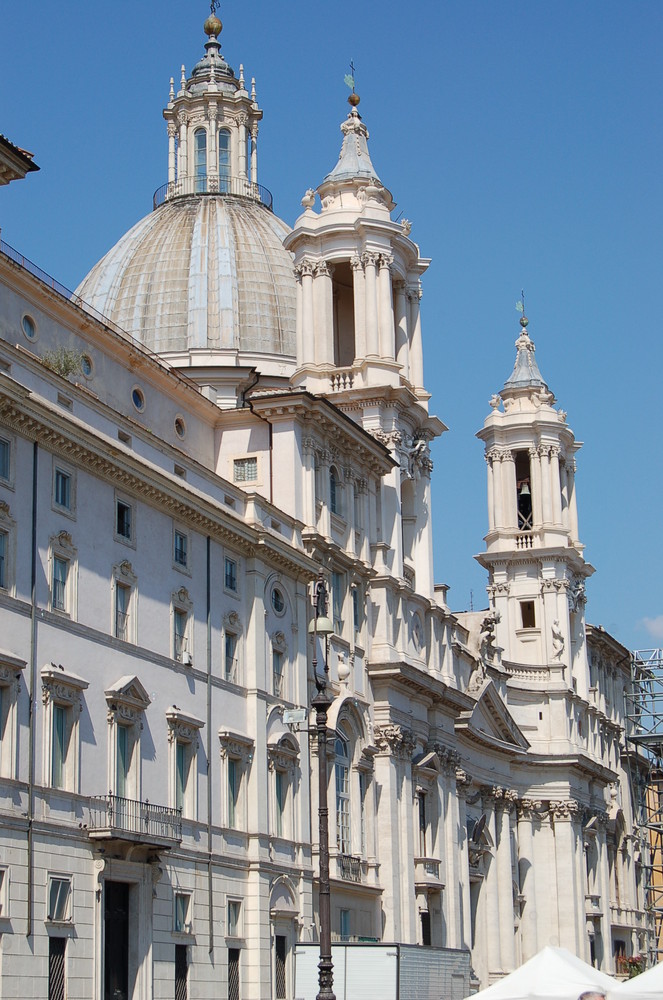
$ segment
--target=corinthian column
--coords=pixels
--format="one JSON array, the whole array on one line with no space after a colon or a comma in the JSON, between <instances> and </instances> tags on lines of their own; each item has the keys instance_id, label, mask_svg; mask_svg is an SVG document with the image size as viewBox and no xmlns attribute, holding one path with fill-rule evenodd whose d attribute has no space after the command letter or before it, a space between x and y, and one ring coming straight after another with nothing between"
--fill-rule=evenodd
<instances>
[{"instance_id":1,"label":"corinthian column","mask_svg":"<svg viewBox=\"0 0 663 1000\"><path fill-rule=\"evenodd\" d=\"M168 181L171 185L176 179L176 145L177 127L174 122L169 122L167 127L168 135Z\"/></svg>"},{"instance_id":2,"label":"corinthian column","mask_svg":"<svg viewBox=\"0 0 663 1000\"><path fill-rule=\"evenodd\" d=\"M515 967L514 912L510 814L514 804L515 794L505 789L498 789L496 799L497 806L496 823L499 830L497 846L497 869L499 893L500 931L500 945L501 967L506 972L512 971Z\"/></svg>"},{"instance_id":3,"label":"corinthian column","mask_svg":"<svg viewBox=\"0 0 663 1000\"><path fill-rule=\"evenodd\" d=\"M409 324L410 340L410 379L415 387L423 387L423 355L420 312L420 306L421 290L417 287L408 289L408 297L410 304L410 320Z\"/></svg>"},{"instance_id":4,"label":"corinthian column","mask_svg":"<svg viewBox=\"0 0 663 1000\"><path fill-rule=\"evenodd\" d=\"M561 484L560 477L559 456L560 452L558 446L552 446L550 450L551 460L551 466L550 470L551 478L552 509L553 517L553 523L557 526L561 525L562 521L561 500Z\"/></svg>"},{"instance_id":5,"label":"corinthian column","mask_svg":"<svg viewBox=\"0 0 663 1000\"><path fill-rule=\"evenodd\" d=\"M382 358L391 360L395 358L394 341L394 316L390 268L394 258L387 254L381 254L379 258L379 304L380 352Z\"/></svg>"},{"instance_id":6,"label":"corinthian column","mask_svg":"<svg viewBox=\"0 0 663 1000\"><path fill-rule=\"evenodd\" d=\"M355 329L355 359L364 359L367 353L366 332L366 302L364 266L361 258L357 255L353 255L350 262L353 276L354 321Z\"/></svg>"},{"instance_id":7,"label":"corinthian column","mask_svg":"<svg viewBox=\"0 0 663 1000\"><path fill-rule=\"evenodd\" d=\"M367 355L375 357L379 356L379 337L377 303L377 280L376 271L378 256L374 253L365 252L362 256L365 274L365 315Z\"/></svg>"},{"instance_id":8,"label":"corinthian column","mask_svg":"<svg viewBox=\"0 0 663 1000\"><path fill-rule=\"evenodd\" d=\"M501 936L510 929L502 927L500 919L500 907L497 852L496 847L494 853L490 860L481 891L485 896L485 913L486 947L488 959L488 969L490 974L502 972L501 945ZM486 826L494 845L498 843L495 808L495 796L492 788L482 789L482 802L484 811L486 815Z\"/></svg>"},{"instance_id":9,"label":"corinthian column","mask_svg":"<svg viewBox=\"0 0 663 1000\"><path fill-rule=\"evenodd\" d=\"M410 376L409 367L408 337L407 324L407 301L405 288L402 282L394 286L395 308L395 336L396 360L402 367L402 376L409 380Z\"/></svg>"},{"instance_id":10,"label":"corinthian column","mask_svg":"<svg viewBox=\"0 0 663 1000\"><path fill-rule=\"evenodd\" d=\"M529 799L523 799L518 804L519 886L521 895L525 897L521 920L522 961L527 961L538 952L536 913L536 867L534 855L534 847L533 828L535 803Z\"/></svg>"}]
</instances>

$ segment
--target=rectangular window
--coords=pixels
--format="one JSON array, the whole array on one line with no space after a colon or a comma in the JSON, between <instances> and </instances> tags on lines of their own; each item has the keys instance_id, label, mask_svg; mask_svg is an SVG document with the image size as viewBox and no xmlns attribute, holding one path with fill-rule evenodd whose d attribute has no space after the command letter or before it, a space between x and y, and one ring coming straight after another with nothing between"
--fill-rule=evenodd
<instances>
[{"instance_id":1,"label":"rectangular window","mask_svg":"<svg viewBox=\"0 0 663 1000\"><path fill-rule=\"evenodd\" d=\"M116 499L116 535L120 538L131 541L133 536L132 533L133 529L132 518L132 509L131 505L119 499Z\"/></svg>"},{"instance_id":2,"label":"rectangular window","mask_svg":"<svg viewBox=\"0 0 663 1000\"><path fill-rule=\"evenodd\" d=\"M283 670L283 653L278 650L273 650L272 659L273 657L273 692L276 697L281 697L283 692L283 681L284 677Z\"/></svg>"},{"instance_id":3,"label":"rectangular window","mask_svg":"<svg viewBox=\"0 0 663 1000\"><path fill-rule=\"evenodd\" d=\"M340 635L343 629L342 613L343 609L344 583L344 575L333 571L332 576L332 596L334 629L336 633Z\"/></svg>"},{"instance_id":4,"label":"rectangular window","mask_svg":"<svg viewBox=\"0 0 663 1000\"><path fill-rule=\"evenodd\" d=\"M129 612L131 589L129 586L116 582L115 595L116 599L115 616L115 637L127 642L129 639Z\"/></svg>"},{"instance_id":5,"label":"rectangular window","mask_svg":"<svg viewBox=\"0 0 663 1000\"><path fill-rule=\"evenodd\" d=\"M187 624L188 616L187 612L181 609L175 608L173 612L173 642L174 658L180 661L182 661L187 650Z\"/></svg>"},{"instance_id":6,"label":"rectangular window","mask_svg":"<svg viewBox=\"0 0 663 1000\"><path fill-rule=\"evenodd\" d=\"M187 566L187 535L175 529L174 536L174 562L179 566L186 568Z\"/></svg>"},{"instance_id":7,"label":"rectangular window","mask_svg":"<svg viewBox=\"0 0 663 1000\"><path fill-rule=\"evenodd\" d=\"M8 482L10 479L10 470L11 450L10 441L0 438L0 479Z\"/></svg>"},{"instance_id":8,"label":"rectangular window","mask_svg":"<svg viewBox=\"0 0 663 1000\"><path fill-rule=\"evenodd\" d=\"M534 601L521 601L520 603L522 620L522 627L525 629L536 627L535 612L535 606Z\"/></svg>"},{"instance_id":9,"label":"rectangular window","mask_svg":"<svg viewBox=\"0 0 663 1000\"><path fill-rule=\"evenodd\" d=\"M241 762L233 758L228 758L228 826L234 829L238 827L239 811L239 801L241 777Z\"/></svg>"},{"instance_id":10,"label":"rectangular window","mask_svg":"<svg viewBox=\"0 0 663 1000\"><path fill-rule=\"evenodd\" d=\"M8 577L7 566L8 544L8 533L0 530L0 589L6 589Z\"/></svg>"},{"instance_id":11,"label":"rectangular window","mask_svg":"<svg viewBox=\"0 0 663 1000\"><path fill-rule=\"evenodd\" d=\"M54 500L55 504L67 510L71 510L72 496L72 492L71 488L72 484L71 475L56 467L55 473L54 486Z\"/></svg>"},{"instance_id":12,"label":"rectangular window","mask_svg":"<svg viewBox=\"0 0 663 1000\"><path fill-rule=\"evenodd\" d=\"M116 763L116 794L120 797L126 798L128 793L130 764L130 743L128 726L118 725L117 730Z\"/></svg>"},{"instance_id":13,"label":"rectangular window","mask_svg":"<svg viewBox=\"0 0 663 1000\"><path fill-rule=\"evenodd\" d=\"M360 841L362 857L365 857L367 852L366 809L366 799L368 787L368 776L361 771L359 775L360 805Z\"/></svg>"},{"instance_id":14,"label":"rectangular window","mask_svg":"<svg viewBox=\"0 0 663 1000\"><path fill-rule=\"evenodd\" d=\"M175 1000L188 1000L188 988L187 977L188 968L187 945L177 944L175 946Z\"/></svg>"},{"instance_id":15,"label":"rectangular window","mask_svg":"<svg viewBox=\"0 0 663 1000\"><path fill-rule=\"evenodd\" d=\"M353 625L355 633L360 632L360 620L359 597L358 587L354 586L351 591L352 595Z\"/></svg>"},{"instance_id":16,"label":"rectangular window","mask_svg":"<svg viewBox=\"0 0 663 1000\"><path fill-rule=\"evenodd\" d=\"M278 837L284 837L284 824L287 796L287 786L288 788L287 776L284 772L276 770L275 775L275 797L276 812L275 835Z\"/></svg>"},{"instance_id":17,"label":"rectangular window","mask_svg":"<svg viewBox=\"0 0 663 1000\"><path fill-rule=\"evenodd\" d=\"M417 792L418 816L419 840L419 855L422 859L427 857L427 827L426 804L426 794L422 791Z\"/></svg>"},{"instance_id":18,"label":"rectangular window","mask_svg":"<svg viewBox=\"0 0 663 1000\"><path fill-rule=\"evenodd\" d=\"M225 680L235 683L237 680L237 636L230 633L226 633L225 638Z\"/></svg>"},{"instance_id":19,"label":"rectangular window","mask_svg":"<svg viewBox=\"0 0 663 1000\"><path fill-rule=\"evenodd\" d=\"M0 918L4 918L8 916L7 897L8 869L4 868L0 868Z\"/></svg>"},{"instance_id":20,"label":"rectangular window","mask_svg":"<svg viewBox=\"0 0 663 1000\"><path fill-rule=\"evenodd\" d=\"M241 934L241 901L237 900L229 900L227 906L227 936L232 937L239 937Z\"/></svg>"},{"instance_id":21,"label":"rectangular window","mask_svg":"<svg viewBox=\"0 0 663 1000\"><path fill-rule=\"evenodd\" d=\"M52 604L53 609L65 612L67 611L67 583L69 567L69 561L59 556L54 556L53 561Z\"/></svg>"},{"instance_id":22,"label":"rectangular window","mask_svg":"<svg viewBox=\"0 0 663 1000\"><path fill-rule=\"evenodd\" d=\"M64 788L64 783L66 754L67 744L67 709L62 705L54 704L52 714L52 741L51 764L51 785L55 788Z\"/></svg>"},{"instance_id":23,"label":"rectangular window","mask_svg":"<svg viewBox=\"0 0 663 1000\"><path fill-rule=\"evenodd\" d=\"M176 775L175 804L176 808L183 810L186 802L190 768L191 766L191 745L179 740L176 743Z\"/></svg>"},{"instance_id":24,"label":"rectangular window","mask_svg":"<svg viewBox=\"0 0 663 1000\"><path fill-rule=\"evenodd\" d=\"M224 572L225 588L234 592L237 592L237 563L233 560L229 558L225 558L225 570Z\"/></svg>"},{"instance_id":25,"label":"rectangular window","mask_svg":"<svg viewBox=\"0 0 663 1000\"><path fill-rule=\"evenodd\" d=\"M339 852L343 854L350 854L351 850L350 841L350 808L349 785L349 769L345 763L337 761L335 766L336 786L337 845Z\"/></svg>"},{"instance_id":26,"label":"rectangular window","mask_svg":"<svg viewBox=\"0 0 663 1000\"><path fill-rule=\"evenodd\" d=\"M350 916L351 918L350 910L346 909L341 909L339 915L339 929L341 940L349 940L351 932L350 927L351 927Z\"/></svg>"},{"instance_id":27,"label":"rectangular window","mask_svg":"<svg viewBox=\"0 0 663 1000\"><path fill-rule=\"evenodd\" d=\"M257 457L248 457L250 458L235 459L233 467L234 475L234 482L240 483L256 481L258 477L257 472Z\"/></svg>"},{"instance_id":28,"label":"rectangular window","mask_svg":"<svg viewBox=\"0 0 663 1000\"><path fill-rule=\"evenodd\" d=\"M70 911L71 879L67 878L53 876L49 878L48 909L47 919L51 921L64 922L70 920Z\"/></svg>"},{"instance_id":29,"label":"rectangular window","mask_svg":"<svg viewBox=\"0 0 663 1000\"><path fill-rule=\"evenodd\" d=\"M190 910L191 898L189 893L175 892L175 931L179 933L191 933L191 928Z\"/></svg>"},{"instance_id":30,"label":"rectangular window","mask_svg":"<svg viewBox=\"0 0 663 1000\"><path fill-rule=\"evenodd\" d=\"M228 948L228 1000L240 1000L240 960L241 950L238 948Z\"/></svg>"},{"instance_id":31,"label":"rectangular window","mask_svg":"<svg viewBox=\"0 0 663 1000\"><path fill-rule=\"evenodd\" d=\"M62 937L49 937L48 993L48 1000L65 1000L65 956L66 938Z\"/></svg>"}]
</instances>

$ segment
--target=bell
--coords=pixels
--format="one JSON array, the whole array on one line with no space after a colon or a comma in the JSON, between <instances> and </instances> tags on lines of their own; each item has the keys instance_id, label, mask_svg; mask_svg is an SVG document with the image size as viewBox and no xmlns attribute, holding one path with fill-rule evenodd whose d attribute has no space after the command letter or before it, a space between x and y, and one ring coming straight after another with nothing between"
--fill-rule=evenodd
<instances>
[{"instance_id":1,"label":"bell","mask_svg":"<svg viewBox=\"0 0 663 1000\"><path fill-rule=\"evenodd\" d=\"M529 496L530 494L530 490L529 485L526 481L522 486L520 491L520 495L523 496Z\"/></svg>"}]
</instances>

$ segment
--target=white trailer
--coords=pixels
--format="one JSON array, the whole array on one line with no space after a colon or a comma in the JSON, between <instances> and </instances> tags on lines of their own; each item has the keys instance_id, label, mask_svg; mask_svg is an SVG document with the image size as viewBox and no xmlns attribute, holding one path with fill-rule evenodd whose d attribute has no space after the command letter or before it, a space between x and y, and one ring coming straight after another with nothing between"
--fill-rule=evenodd
<instances>
[{"instance_id":1,"label":"white trailer","mask_svg":"<svg viewBox=\"0 0 663 1000\"><path fill-rule=\"evenodd\" d=\"M470 953L465 950L449 949L397 944L343 942L332 944L332 955L334 976L333 989L337 1000L462 1000L470 994ZM295 950L295 1000L315 1000L318 990L319 944L297 943Z\"/></svg>"}]
</instances>

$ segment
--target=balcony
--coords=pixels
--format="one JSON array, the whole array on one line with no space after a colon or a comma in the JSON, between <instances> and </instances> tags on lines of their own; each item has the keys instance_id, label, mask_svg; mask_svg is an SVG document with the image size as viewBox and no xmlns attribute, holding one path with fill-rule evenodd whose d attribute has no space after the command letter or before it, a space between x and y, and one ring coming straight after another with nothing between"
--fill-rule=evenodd
<instances>
[{"instance_id":1,"label":"balcony","mask_svg":"<svg viewBox=\"0 0 663 1000\"><path fill-rule=\"evenodd\" d=\"M271 192L260 184L250 182L246 177L237 177L226 175L199 176L187 175L162 185L155 192L153 198L153 211L166 202L178 197L201 195L227 195L248 198L260 203L270 210L273 210L273 200Z\"/></svg>"},{"instance_id":2,"label":"balcony","mask_svg":"<svg viewBox=\"0 0 663 1000\"><path fill-rule=\"evenodd\" d=\"M338 869L340 878L346 881L357 883L361 883L362 879L361 858L343 854L338 856Z\"/></svg>"},{"instance_id":3,"label":"balcony","mask_svg":"<svg viewBox=\"0 0 663 1000\"><path fill-rule=\"evenodd\" d=\"M182 827L181 810L169 807L109 794L107 796L90 798L88 832L90 840L118 840L151 847L170 848L180 844L182 837Z\"/></svg>"},{"instance_id":4,"label":"balcony","mask_svg":"<svg viewBox=\"0 0 663 1000\"><path fill-rule=\"evenodd\" d=\"M438 859L426 858L419 858L415 860L415 888L417 891L429 889L438 891L444 888L444 884L440 879L440 862Z\"/></svg>"}]
</instances>

